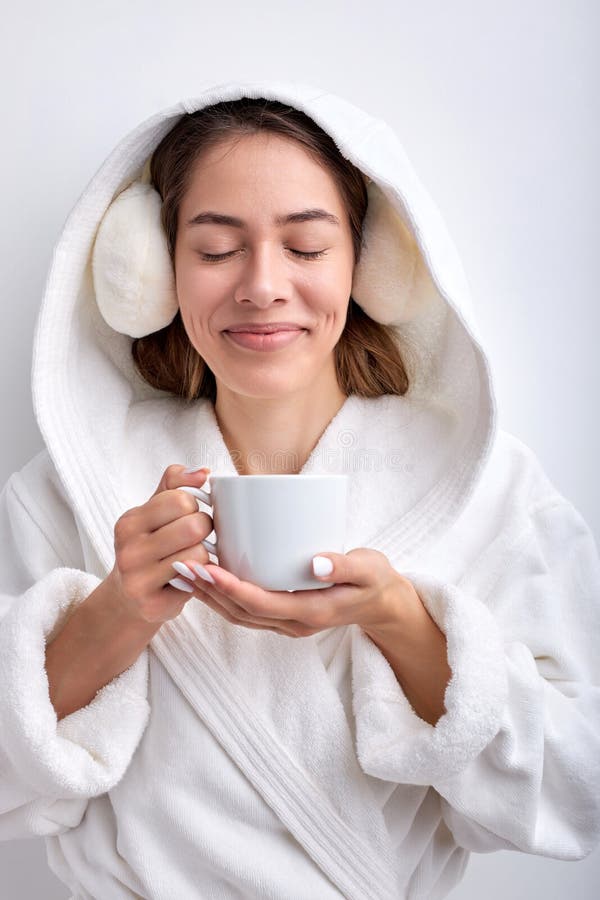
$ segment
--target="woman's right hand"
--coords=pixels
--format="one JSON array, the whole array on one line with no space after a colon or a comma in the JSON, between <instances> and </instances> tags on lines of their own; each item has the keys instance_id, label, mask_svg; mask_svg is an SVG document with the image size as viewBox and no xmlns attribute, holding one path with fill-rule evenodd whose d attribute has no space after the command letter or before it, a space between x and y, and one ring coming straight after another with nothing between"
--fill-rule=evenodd
<instances>
[{"instance_id":1,"label":"woman's right hand","mask_svg":"<svg viewBox=\"0 0 600 900\"><path fill-rule=\"evenodd\" d=\"M117 520L114 530L115 564L107 579L126 610L135 619L150 622L162 622L177 617L193 594L186 593L168 584L177 574L172 564L181 559L196 559L201 565L209 561L208 551L201 542L213 531L213 520L207 513L198 511L198 502L190 493L176 489L183 486L201 487L208 477L209 469L205 467L194 473L185 474L183 465L170 465L164 472L156 491L146 503L128 510Z\"/></svg>"}]
</instances>

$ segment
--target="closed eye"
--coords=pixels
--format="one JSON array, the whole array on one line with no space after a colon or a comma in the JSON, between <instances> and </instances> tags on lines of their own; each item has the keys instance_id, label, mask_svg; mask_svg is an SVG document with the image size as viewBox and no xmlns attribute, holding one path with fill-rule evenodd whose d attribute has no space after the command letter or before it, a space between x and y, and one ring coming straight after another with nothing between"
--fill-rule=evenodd
<instances>
[{"instance_id":1,"label":"closed eye","mask_svg":"<svg viewBox=\"0 0 600 900\"><path fill-rule=\"evenodd\" d=\"M327 252L327 249L316 251L305 252L289 248L292 252L304 258L310 259L314 259L325 256Z\"/></svg>"},{"instance_id":2,"label":"closed eye","mask_svg":"<svg viewBox=\"0 0 600 900\"><path fill-rule=\"evenodd\" d=\"M293 253L305 259L316 259L326 255L327 251L326 249L317 251L312 251L308 252L296 250L292 248L287 248ZM231 251L221 254L214 254L200 253L200 257L205 261L212 262L216 262L232 256L232 255L238 251Z\"/></svg>"}]
</instances>

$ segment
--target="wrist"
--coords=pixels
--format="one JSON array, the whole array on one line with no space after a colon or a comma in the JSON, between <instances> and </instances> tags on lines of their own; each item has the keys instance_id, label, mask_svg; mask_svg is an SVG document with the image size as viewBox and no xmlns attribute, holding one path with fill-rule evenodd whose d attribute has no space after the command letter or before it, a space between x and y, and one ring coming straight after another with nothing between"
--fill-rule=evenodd
<instances>
[{"instance_id":1,"label":"wrist","mask_svg":"<svg viewBox=\"0 0 600 900\"><path fill-rule=\"evenodd\" d=\"M413 584L397 572L385 592L381 606L382 612L378 622L362 629L371 637L375 637L383 640L391 638L407 645L411 643L415 636L421 633L424 625L430 617Z\"/></svg>"},{"instance_id":2,"label":"wrist","mask_svg":"<svg viewBox=\"0 0 600 900\"><path fill-rule=\"evenodd\" d=\"M401 688L418 716L433 726L446 711L444 704L446 688L452 676L452 672L448 664L446 638L430 615L411 582L400 576L395 588L385 604L387 614L380 624L363 629L387 660L395 675Z\"/></svg>"},{"instance_id":3,"label":"wrist","mask_svg":"<svg viewBox=\"0 0 600 900\"><path fill-rule=\"evenodd\" d=\"M113 570L101 584L88 596L84 602L87 606L89 615L94 617L97 622L101 620L105 623L110 623L111 630L125 634L131 637L136 636L150 640L163 623L162 621L149 621L145 619L128 603L121 590L118 578Z\"/></svg>"},{"instance_id":4,"label":"wrist","mask_svg":"<svg viewBox=\"0 0 600 900\"><path fill-rule=\"evenodd\" d=\"M56 712L58 720L88 704L100 689L132 665L138 658L162 623L150 623L131 615L115 593L113 579L109 577L103 581L82 601L74 606L60 630L47 644L45 650L45 667L48 680L50 700Z\"/></svg>"}]
</instances>

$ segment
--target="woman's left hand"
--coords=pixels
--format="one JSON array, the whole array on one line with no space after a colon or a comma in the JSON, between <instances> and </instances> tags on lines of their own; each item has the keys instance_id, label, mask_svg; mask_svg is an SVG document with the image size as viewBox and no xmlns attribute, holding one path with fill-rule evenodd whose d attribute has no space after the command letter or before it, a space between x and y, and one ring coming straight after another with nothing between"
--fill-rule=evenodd
<instances>
[{"instance_id":1,"label":"woman's left hand","mask_svg":"<svg viewBox=\"0 0 600 900\"><path fill-rule=\"evenodd\" d=\"M329 575L313 576L319 580L336 583L328 588L301 590L292 592L266 590L250 582L241 580L228 571L215 564L208 564L203 568L214 580L214 584L199 578L189 582L193 585L195 595L228 621L249 628L267 629L289 637L306 637L331 627L355 623L367 631L381 629L407 621L416 609L422 608L422 603L412 583L395 571L384 554L369 548L356 548L344 554L324 553L318 555L331 561L333 569ZM200 567L197 562L189 560L185 565Z\"/></svg>"}]
</instances>

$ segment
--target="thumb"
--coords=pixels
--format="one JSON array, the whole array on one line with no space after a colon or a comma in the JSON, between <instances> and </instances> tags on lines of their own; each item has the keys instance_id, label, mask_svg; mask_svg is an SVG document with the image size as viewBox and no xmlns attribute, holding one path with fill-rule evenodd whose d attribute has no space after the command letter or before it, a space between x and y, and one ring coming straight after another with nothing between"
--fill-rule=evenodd
<instances>
[{"instance_id":1,"label":"thumb","mask_svg":"<svg viewBox=\"0 0 600 900\"><path fill-rule=\"evenodd\" d=\"M356 548L344 554L327 552L312 557L313 572L316 578L336 583L345 583L366 586L372 582L374 574L381 563L380 558L384 555L369 548Z\"/></svg>"}]
</instances>

